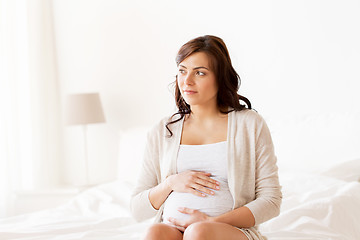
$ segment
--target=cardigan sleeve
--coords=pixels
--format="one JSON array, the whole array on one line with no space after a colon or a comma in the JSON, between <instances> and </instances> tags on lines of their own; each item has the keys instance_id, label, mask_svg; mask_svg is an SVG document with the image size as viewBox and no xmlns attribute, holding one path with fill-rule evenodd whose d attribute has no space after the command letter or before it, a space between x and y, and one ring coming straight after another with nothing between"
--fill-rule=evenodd
<instances>
[{"instance_id":1,"label":"cardigan sleeve","mask_svg":"<svg viewBox=\"0 0 360 240\"><path fill-rule=\"evenodd\" d=\"M156 134L153 133L153 131L150 131L147 136L147 141L144 154L142 166L135 188L132 193L130 205L131 212L136 221L142 221L155 216L159 210L155 209L152 205L149 199L149 195L151 188L155 187L158 183L158 173L160 170L157 161L159 155L158 152L158 144L156 144Z\"/></svg>"},{"instance_id":2,"label":"cardigan sleeve","mask_svg":"<svg viewBox=\"0 0 360 240\"><path fill-rule=\"evenodd\" d=\"M255 199L244 206L248 207L253 214L255 219L255 225L258 225L270 219L279 215L280 211L280 207L282 200L281 185L280 187L278 176L278 168L276 163L277 159L274 152L274 148L269 130L267 125L262 117L257 119L255 131L255 181Z\"/></svg>"}]
</instances>

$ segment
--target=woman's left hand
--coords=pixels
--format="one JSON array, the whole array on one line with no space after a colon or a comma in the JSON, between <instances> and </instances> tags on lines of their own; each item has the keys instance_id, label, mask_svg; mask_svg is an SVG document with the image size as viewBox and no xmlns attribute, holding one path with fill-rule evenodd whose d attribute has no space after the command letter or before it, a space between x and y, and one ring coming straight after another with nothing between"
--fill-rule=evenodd
<instances>
[{"instance_id":1,"label":"woman's left hand","mask_svg":"<svg viewBox=\"0 0 360 240\"><path fill-rule=\"evenodd\" d=\"M181 231L184 232L187 227L193 223L203 221L207 221L211 218L207 215L197 210L192 209L183 207L181 207L177 209L179 212L190 215L190 216L191 217L184 221L179 220L170 217L168 220L170 222L177 228Z\"/></svg>"}]
</instances>

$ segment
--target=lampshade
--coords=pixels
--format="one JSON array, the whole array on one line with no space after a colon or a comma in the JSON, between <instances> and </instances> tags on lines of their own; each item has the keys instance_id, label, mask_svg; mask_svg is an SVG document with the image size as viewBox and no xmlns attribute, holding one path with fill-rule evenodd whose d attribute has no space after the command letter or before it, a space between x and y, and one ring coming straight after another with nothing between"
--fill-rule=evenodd
<instances>
[{"instance_id":1,"label":"lampshade","mask_svg":"<svg viewBox=\"0 0 360 240\"><path fill-rule=\"evenodd\" d=\"M101 103L100 98L98 93L85 93L81 94L74 94L68 95L65 108L65 123L68 125L80 125L96 123L101 123L105 122L105 119Z\"/></svg>"}]
</instances>

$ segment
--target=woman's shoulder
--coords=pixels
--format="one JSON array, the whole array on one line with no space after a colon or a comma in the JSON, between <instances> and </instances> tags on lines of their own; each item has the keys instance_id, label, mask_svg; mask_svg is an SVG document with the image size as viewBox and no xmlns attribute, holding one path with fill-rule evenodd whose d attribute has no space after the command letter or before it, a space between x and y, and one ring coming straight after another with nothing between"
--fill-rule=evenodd
<instances>
[{"instance_id":1,"label":"woman's shoulder","mask_svg":"<svg viewBox=\"0 0 360 240\"><path fill-rule=\"evenodd\" d=\"M250 131L257 131L267 127L267 124L263 116L256 111L251 109L245 109L238 111L234 111L233 116L233 124L241 128L245 128L249 130Z\"/></svg>"},{"instance_id":2,"label":"woman's shoulder","mask_svg":"<svg viewBox=\"0 0 360 240\"><path fill-rule=\"evenodd\" d=\"M258 136L261 133L269 133L269 129L265 119L262 117L263 116L254 110L244 109L245 110L238 111L234 111L233 120L231 124L232 128L236 129L237 132L242 134L245 131L251 133L257 133Z\"/></svg>"},{"instance_id":3,"label":"woman's shoulder","mask_svg":"<svg viewBox=\"0 0 360 240\"><path fill-rule=\"evenodd\" d=\"M233 111L234 113L235 118L238 120L242 120L252 122L260 122L264 121L263 117L256 111L252 109L244 109L242 110L237 110Z\"/></svg>"},{"instance_id":4,"label":"woman's shoulder","mask_svg":"<svg viewBox=\"0 0 360 240\"><path fill-rule=\"evenodd\" d=\"M180 119L180 117L181 116L172 114L161 118L159 121L150 128L149 133L154 135L165 136L168 134L168 129L167 131L166 125L171 130L175 130L176 128L180 126L181 120L178 121L174 123L167 125L167 124L173 121Z\"/></svg>"}]
</instances>

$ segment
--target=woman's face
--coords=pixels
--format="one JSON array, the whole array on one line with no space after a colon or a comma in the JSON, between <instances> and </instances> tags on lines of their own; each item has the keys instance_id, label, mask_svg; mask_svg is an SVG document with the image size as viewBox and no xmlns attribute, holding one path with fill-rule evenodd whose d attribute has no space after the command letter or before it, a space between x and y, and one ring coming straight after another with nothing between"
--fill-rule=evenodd
<instances>
[{"instance_id":1,"label":"woman's face","mask_svg":"<svg viewBox=\"0 0 360 240\"><path fill-rule=\"evenodd\" d=\"M218 88L216 80L215 74L210 67L210 60L207 54L202 52L197 52L192 54L181 62L178 67L177 82L182 96L188 105L193 106L197 105L200 106L205 106L207 107L212 105L217 106L217 96Z\"/></svg>"}]
</instances>

